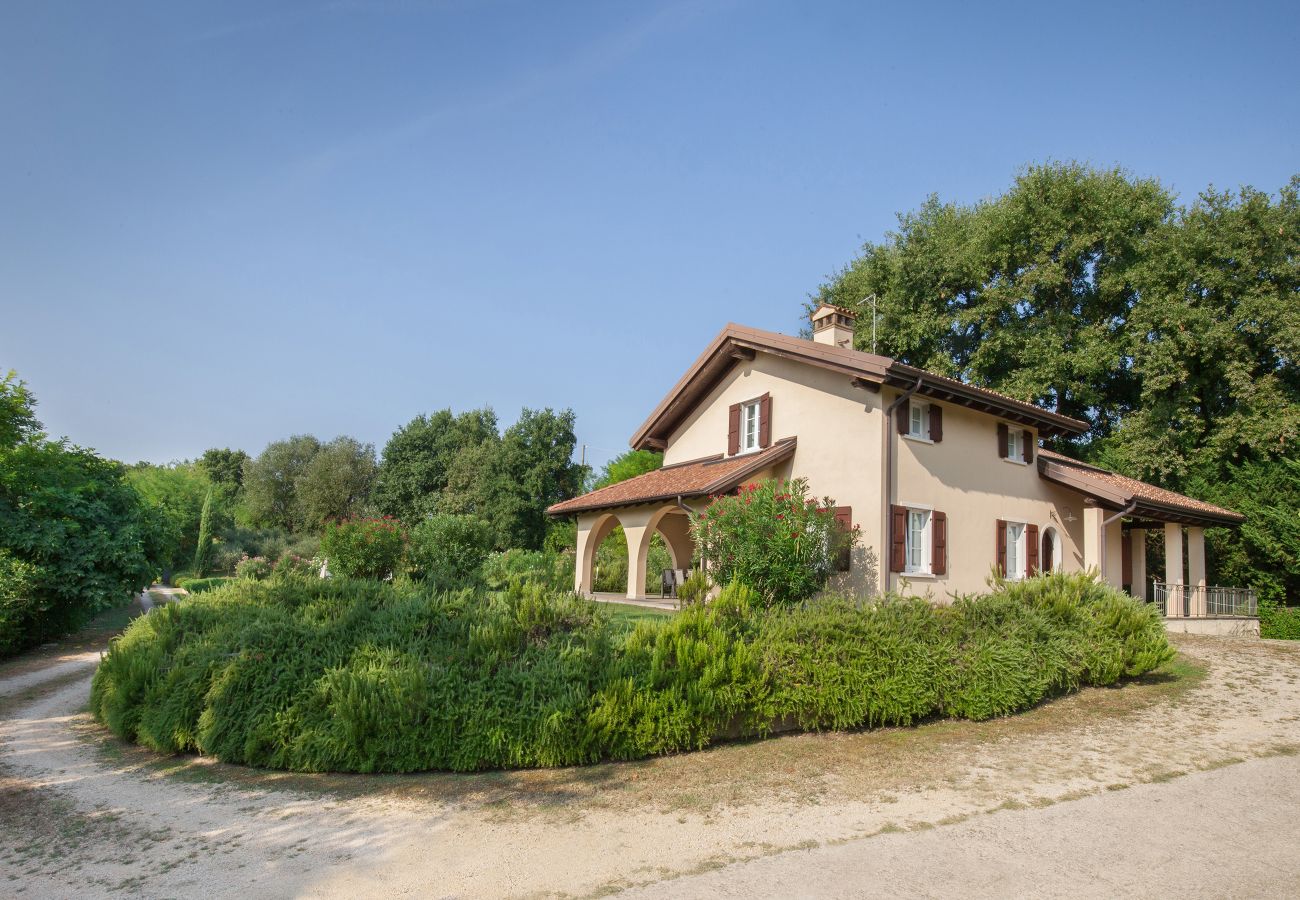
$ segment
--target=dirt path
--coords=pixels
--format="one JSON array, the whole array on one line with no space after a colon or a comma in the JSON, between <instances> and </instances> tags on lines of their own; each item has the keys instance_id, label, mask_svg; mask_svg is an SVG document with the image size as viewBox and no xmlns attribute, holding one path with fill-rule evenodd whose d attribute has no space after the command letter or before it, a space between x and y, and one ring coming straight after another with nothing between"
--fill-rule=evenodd
<instances>
[{"instance_id":1,"label":"dirt path","mask_svg":"<svg viewBox=\"0 0 1300 900\"><path fill-rule=\"evenodd\" d=\"M1127 896L1200 898L1300 896L1300 820L1293 812L1300 804L1300 757L1285 756L1249 761L1210 772L1200 772L1166 783L1141 785L1117 794L1101 794L1044 809L1004 811L944 828L859 839L828 847L792 851L630 891L622 896L638 900L768 896L813 898L1016 897L1114 898Z\"/></svg>"},{"instance_id":2,"label":"dirt path","mask_svg":"<svg viewBox=\"0 0 1300 900\"><path fill-rule=\"evenodd\" d=\"M1014 823L1025 807L1046 818L1059 841L1081 843L1090 832L1070 810L1123 805L1193 783L1177 776L1200 770L1246 771L1243 760L1286 757L1300 750L1300 647L1269 642L1182 638L1183 676L1109 690L1090 690L1018 717L986 723L948 723L854 734L801 735L638 763L541 772L393 777L279 776L186 758L165 761L110 739L85 714L90 669L69 669L10 691L0 706L0 893L45 897L77 896L338 897L408 894L467 897L601 894L758 858L797 859L794 849L833 854L837 846L887 847L905 832L957 835L988 823ZM1182 826L1192 835L1238 810L1294 810L1294 800L1248 780L1223 809L1204 808ZM1215 866L1216 857L1197 846L1169 850L1190 868Z\"/></svg>"}]
</instances>

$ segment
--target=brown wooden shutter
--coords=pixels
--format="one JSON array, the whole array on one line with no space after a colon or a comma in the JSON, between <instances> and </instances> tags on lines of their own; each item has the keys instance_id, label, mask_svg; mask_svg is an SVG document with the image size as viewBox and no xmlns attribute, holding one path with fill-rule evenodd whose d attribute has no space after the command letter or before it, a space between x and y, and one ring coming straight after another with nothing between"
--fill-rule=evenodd
<instances>
[{"instance_id":1,"label":"brown wooden shutter","mask_svg":"<svg viewBox=\"0 0 1300 900\"><path fill-rule=\"evenodd\" d=\"M946 575L946 513L934 510L931 515L931 545L932 549L931 572L936 575Z\"/></svg>"},{"instance_id":2,"label":"brown wooden shutter","mask_svg":"<svg viewBox=\"0 0 1300 900\"><path fill-rule=\"evenodd\" d=\"M760 448L768 448L771 443L771 394L763 394L759 401L759 427L758 442Z\"/></svg>"},{"instance_id":3,"label":"brown wooden shutter","mask_svg":"<svg viewBox=\"0 0 1300 900\"><path fill-rule=\"evenodd\" d=\"M903 572L906 568L906 544L907 508L900 506L891 506L890 551L890 572Z\"/></svg>"},{"instance_id":4,"label":"brown wooden shutter","mask_svg":"<svg viewBox=\"0 0 1300 900\"><path fill-rule=\"evenodd\" d=\"M999 423L997 427L998 441L998 454L1000 458L1007 458L1009 431L1008 426L1004 423Z\"/></svg>"},{"instance_id":5,"label":"brown wooden shutter","mask_svg":"<svg viewBox=\"0 0 1300 900\"><path fill-rule=\"evenodd\" d=\"M1039 530L1037 525L1027 524L1025 531L1026 557L1026 575L1031 577L1037 574L1039 566Z\"/></svg>"},{"instance_id":6,"label":"brown wooden shutter","mask_svg":"<svg viewBox=\"0 0 1300 900\"><path fill-rule=\"evenodd\" d=\"M728 455L735 455L739 452L740 434L740 418L741 408L740 404L732 404L729 409Z\"/></svg>"},{"instance_id":7,"label":"brown wooden shutter","mask_svg":"<svg viewBox=\"0 0 1300 900\"><path fill-rule=\"evenodd\" d=\"M943 438L942 421L942 409L939 405L931 404L930 409L929 436L931 440L936 443L941 442Z\"/></svg>"},{"instance_id":8,"label":"brown wooden shutter","mask_svg":"<svg viewBox=\"0 0 1300 900\"><path fill-rule=\"evenodd\" d=\"M996 563L996 568L999 575L1005 578L1007 566L1007 521L998 519L996 523L996 537L995 541ZM1006 426L1000 426L1004 431Z\"/></svg>"},{"instance_id":9,"label":"brown wooden shutter","mask_svg":"<svg viewBox=\"0 0 1300 900\"><path fill-rule=\"evenodd\" d=\"M835 507L834 514L835 522L845 535L852 531L852 509L848 506ZM838 553L836 570L840 572L849 572L851 567L851 548L846 540Z\"/></svg>"},{"instance_id":10,"label":"brown wooden shutter","mask_svg":"<svg viewBox=\"0 0 1300 900\"><path fill-rule=\"evenodd\" d=\"M896 429L898 434L905 435L909 433L910 429L910 401L904 399L895 412L896 417Z\"/></svg>"},{"instance_id":11,"label":"brown wooden shutter","mask_svg":"<svg viewBox=\"0 0 1300 900\"><path fill-rule=\"evenodd\" d=\"M1033 433L1028 430L1024 430L1022 438L1023 458L1026 463L1032 463L1034 458L1033 439Z\"/></svg>"}]
</instances>

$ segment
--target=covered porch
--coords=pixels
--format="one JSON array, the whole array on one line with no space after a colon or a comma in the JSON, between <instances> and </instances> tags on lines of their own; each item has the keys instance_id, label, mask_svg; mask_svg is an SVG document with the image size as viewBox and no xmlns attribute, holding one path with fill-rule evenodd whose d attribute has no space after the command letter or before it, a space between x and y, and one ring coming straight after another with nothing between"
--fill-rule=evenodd
<instances>
[{"instance_id":1,"label":"covered porch","mask_svg":"<svg viewBox=\"0 0 1300 900\"><path fill-rule=\"evenodd\" d=\"M1046 451L1040 454L1040 475L1084 495L1083 566L1097 570L1105 581L1141 600L1156 603L1171 631L1223 634L1259 633L1254 591L1249 588L1210 585L1207 579L1205 533L1207 527L1237 527L1245 518L1232 511ZM1163 571L1150 571L1147 558L1148 535L1155 530L1162 534L1164 551Z\"/></svg>"},{"instance_id":2,"label":"covered porch","mask_svg":"<svg viewBox=\"0 0 1300 900\"><path fill-rule=\"evenodd\" d=\"M595 596L596 552L617 526L621 526L627 546L626 590L621 600L659 601L658 592L647 591L647 574L658 585L658 572L647 573L651 542L657 534L665 546L677 581L700 564L691 533L691 516L705 508L713 496L733 491L741 484L773 475L775 467L792 457L797 442L793 438L778 441L762 451L730 456L719 455L668 466L549 507L548 513L553 516L575 516L577 525L574 588L580 595Z\"/></svg>"}]
</instances>

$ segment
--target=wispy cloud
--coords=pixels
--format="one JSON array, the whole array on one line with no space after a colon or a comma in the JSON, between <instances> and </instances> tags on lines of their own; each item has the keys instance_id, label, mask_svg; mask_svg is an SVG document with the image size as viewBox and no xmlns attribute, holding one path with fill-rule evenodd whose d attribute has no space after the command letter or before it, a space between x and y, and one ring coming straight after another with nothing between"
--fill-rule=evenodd
<instances>
[{"instance_id":1,"label":"wispy cloud","mask_svg":"<svg viewBox=\"0 0 1300 900\"><path fill-rule=\"evenodd\" d=\"M657 35L685 26L711 9L708 4L681 2L664 7L628 26L606 34L558 62L522 73L506 81L426 110L385 127L348 136L296 162L290 169L295 177L307 179L318 178L355 159L418 140L445 124L468 116L508 109L536 98L586 81L615 68ZM355 3L365 0L338 0Z\"/></svg>"}]
</instances>

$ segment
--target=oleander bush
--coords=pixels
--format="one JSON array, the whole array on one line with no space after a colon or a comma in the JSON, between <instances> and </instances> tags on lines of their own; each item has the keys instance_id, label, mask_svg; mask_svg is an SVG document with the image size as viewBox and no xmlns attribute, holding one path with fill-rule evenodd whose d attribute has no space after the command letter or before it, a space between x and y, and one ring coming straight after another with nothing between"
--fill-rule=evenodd
<instances>
[{"instance_id":1,"label":"oleander bush","mask_svg":"<svg viewBox=\"0 0 1300 900\"><path fill-rule=\"evenodd\" d=\"M319 549L327 560L330 574L353 578L384 579L396 574L400 566L406 542L406 534L396 520L390 517L376 518L356 518L327 524Z\"/></svg>"},{"instance_id":2,"label":"oleander bush","mask_svg":"<svg viewBox=\"0 0 1300 900\"><path fill-rule=\"evenodd\" d=\"M240 559L235 568L235 573L238 578L252 580L262 580L270 576L273 570L272 562L262 556L246 557Z\"/></svg>"},{"instance_id":3,"label":"oleander bush","mask_svg":"<svg viewBox=\"0 0 1300 900\"><path fill-rule=\"evenodd\" d=\"M981 719L1017 712L1056 694L1146 673L1174 656L1154 609L1082 576L1049 575L935 607L921 599L892 597L865 603L835 597L798 606L768 607L761 595L739 583L727 586L715 600L629 630L613 626L604 607L521 578L502 591L435 592L406 578L394 583L344 578L240 580L137 619L113 645L93 679L92 710L116 734L163 752L200 752L230 762L301 771L397 772L436 769L461 771L579 764L703 748L716 741L795 729L824 730L912 724L938 716Z\"/></svg>"},{"instance_id":4,"label":"oleander bush","mask_svg":"<svg viewBox=\"0 0 1300 900\"><path fill-rule=\"evenodd\" d=\"M425 519L412 528L406 550L407 568L411 575L436 590L446 590L466 586L476 586L482 581L484 564L492 551L495 540L495 532L489 523L477 517L462 515L438 514Z\"/></svg>"}]
</instances>

